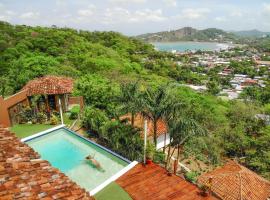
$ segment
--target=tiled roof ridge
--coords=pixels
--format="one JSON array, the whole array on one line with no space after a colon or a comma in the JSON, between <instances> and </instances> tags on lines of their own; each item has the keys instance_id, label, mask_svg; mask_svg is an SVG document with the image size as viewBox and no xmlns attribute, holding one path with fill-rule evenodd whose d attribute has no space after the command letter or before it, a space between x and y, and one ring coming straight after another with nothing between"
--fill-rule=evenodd
<instances>
[{"instance_id":1,"label":"tiled roof ridge","mask_svg":"<svg viewBox=\"0 0 270 200\"><path fill-rule=\"evenodd\" d=\"M73 89L74 79L70 77L65 76L47 75L46 76L40 77L29 81L22 89L23 90L27 90L28 95L30 96L36 94L60 94L71 93Z\"/></svg>"},{"instance_id":2,"label":"tiled roof ridge","mask_svg":"<svg viewBox=\"0 0 270 200\"><path fill-rule=\"evenodd\" d=\"M243 176L240 174L245 174L249 175L254 176L254 178L258 179L270 185L270 181L269 181L266 179L260 176L254 172L250 170L244 166L240 164L236 161L235 160L231 160L225 165L232 165L233 162L233 165L237 165L239 167L239 171L225 172L224 172L221 174L205 174L205 176L210 178L214 176L219 177L226 177L228 175L232 175L234 174L239 175L239 179L241 180ZM222 169L223 167L221 166L216 169Z\"/></svg>"}]
</instances>

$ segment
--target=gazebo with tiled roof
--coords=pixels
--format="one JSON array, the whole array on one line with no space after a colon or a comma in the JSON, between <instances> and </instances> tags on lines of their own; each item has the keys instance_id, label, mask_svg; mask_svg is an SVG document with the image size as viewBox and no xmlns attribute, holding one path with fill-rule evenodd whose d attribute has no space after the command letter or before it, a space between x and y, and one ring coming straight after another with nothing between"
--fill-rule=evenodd
<instances>
[{"instance_id":1,"label":"gazebo with tiled roof","mask_svg":"<svg viewBox=\"0 0 270 200\"><path fill-rule=\"evenodd\" d=\"M45 94L49 95L54 94L67 94L72 93L73 88L73 84L74 80L72 78L57 76L50 75L46 76L29 81L23 88L22 90L27 90L27 95L30 96L36 95L39 94Z\"/></svg>"},{"instance_id":2,"label":"gazebo with tiled roof","mask_svg":"<svg viewBox=\"0 0 270 200\"><path fill-rule=\"evenodd\" d=\"M58 76L49 75L43 77L37 78L28 82L28 83L21 89L26 91L27 96L30 97L36 95L42 95L45 97L45 101L46 105L48 111L53 110L58 110L59 105L58 104L58 100L61 99L64 111L67 109L67 101L68 95L72 93L74 80L73 79L68 77Z\"/></svg>"},{"instance_id":3,"label":"gazebo with tiled roof","mask_svg":"<svg viewBox=\"0 0 270 200\"><path fill-rule=\"evenodd\" d=\"M201 175L198 179L198 183L201 185L208 185L215 194L219 197L224 200L267 200L270 196L270 182L266 180L250 170L235 161L229 161L222 167L220 167L208 173Z\"/></svg>"}]
</instances>

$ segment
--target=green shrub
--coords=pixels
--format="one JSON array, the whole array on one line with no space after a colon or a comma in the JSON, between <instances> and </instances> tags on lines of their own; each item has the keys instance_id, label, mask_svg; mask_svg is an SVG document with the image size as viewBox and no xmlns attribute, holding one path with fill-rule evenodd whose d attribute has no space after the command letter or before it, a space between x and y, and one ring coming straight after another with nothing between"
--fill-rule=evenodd
<instances>
[{"instance_id":1,"label":"green shrub","mask_svg":"<svg viewBox=\"0 0 270 200\"><path fill-rule=\"evenodd\" d=\"M23 124L28 122L31 121L33 116L32 115L32 110L29 106L24 108L23 109L19 114L19 123Z\"/></svg>"},{"instance_id":2,"label":"green shrub","mask_svg":"<svg viewBox=\"0 0 270 200\"><path fill-rule=\"evenodd\" d=\"M194 171L190 172L188 172L184 174L186 180L188 180L190 182L195 183L197 180L198 174L199 176L198 172Z\"/></svg>"},{"instance_id":3,"label":"green shrub","mask_svg":"<svg viewBox=\"0 0 270 200\"><path fill-rule=\"evenodd\" d=\"M92 107L86 107L84 110L82 120L82 124L85 128L90 130L92 132L96 134L98 135L96 136L100 136L101 132L101 128L105 123L109 121L109 119L106 113L106 112L96 108Z\"/></svg>"},{"instance_id":4,"label":"green shrub","mask_svg":"<svg viewBox=\"0 0 270 200\"><path fill-rule=\"evenodd\" d=\"M38 119L36 119L38 123L44 123L45 122L47 118L45 113L40 112L38 113L37 114L36 118Z\"/></svg>"},{"instance_id":5,"label":"green shrub","mask_svg":"<svg viewBox=\"0 0 270 200\"><path fill-rule=\"evenodd\" d=\"M57 125L59 120L57 116L53 115L52 116L50 120L50 124L53 125Z\"/></svg>"},{"instance_id":6,"label":"green shrub","mask_svg":"<svg viewBox=\"0 0 270 200\"><path fill-rule=\"evenodd\" d=\"M153 160L154 159L155 151L156 151L155 146L153 143L148 140L147 142L146 153L146 157L149 159Z\"/></svg>"},{"instance_id":7,"label":"green shrub","mask_svg":"<svg viewBox=\"0 0 270 200\"><path fill-rule=\"evenodd\" d=\"M165 161L165 154L161 151L156 151L154 155L154 157L153 161L156 163L164 163Z\"/></svg>"},{"instance_id":8,"label":"green shrub","mask_svg":"<svg viewBox=\"0 0 270 200\"><path fill-rule=\"evenodd\" d=\"M117 120L113 120L115 121L108 121L102 128L102 136L101 134L102 139L106 142L109 148L130 160L136 160L141 161L143 157L143 141L141 137L140 136L140 129L132 127L130 124L123 123Z\"/></svg>"},{"instance_id":9,"label":"green shrub","mask_svg":"<svg viewBox=\"0 0 270 200\"><path fill-rule=\"evenodd\" d=\"M81 106L77 105L75 106L70 110L70 114L69 119L72 119L73 120L78 118L80 111L80 107Z\"/></svg>"}]
</instances>

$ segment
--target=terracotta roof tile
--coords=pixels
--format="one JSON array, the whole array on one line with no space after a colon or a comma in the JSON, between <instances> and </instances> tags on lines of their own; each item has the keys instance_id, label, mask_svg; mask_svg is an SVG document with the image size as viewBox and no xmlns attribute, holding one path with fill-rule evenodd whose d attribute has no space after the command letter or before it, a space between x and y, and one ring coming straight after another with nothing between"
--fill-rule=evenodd
<instances>
[{"instance_id":1,"label":"terracotta roof tile","mask_svg":"<svg viewBox=\"0 0 270 200\"><path fill-rule=\"evenodd\" d=\"M39 159L41 157L35 151L26 144L22 142L6 129L0 127L0 200L8 199L68 199L92 199L86 191L73 182L66 176L57 169L52 167L47 161Z\"/></svg>"},{"instance_id":2,"label":"terracotta roof tile","mask_svg":"<svg viewBox=\"0 0 270 200\"><path fill-rule=\"evenodd\" d=\"M45 77L38 78L30 81L24 86L22 90L27 90L27 95L30 96L37 94L62 94L71 93L73 89L73 84L74 80L72 78L56 76L43 76Z\"/></svg>"},{"instance_id":3,"label":"terracotta roof tile","mask_svg":"<svg viewBox=\"0 0 270 200\"><path fill-rule=\"evenodd\" d=\"M203 197L200 193L201 191L195 185L190 183L179 177L174 175L168 176L165 169L155 164L152 164L144 166L141 164L137 164L136 166L123 175L115 181L135 200L215 200L216 198L211 196L207 197Z\"/></svg>"},{"instance_id":4,"label":"terracotta roof tile","mask_svg":"<svg viewBox=\"0 0 270 200\"><path fill-rule=\"evenodd\" d=\"M211 172L201 175L198 180L198 183L202 185L209 184L211 181L211 190L218 196L222 199L227 200L266 200L270 195L270 182L269 182L250 170L234 161L230 161L222 167L216 169Z\"/></svg>"}]
</instances>

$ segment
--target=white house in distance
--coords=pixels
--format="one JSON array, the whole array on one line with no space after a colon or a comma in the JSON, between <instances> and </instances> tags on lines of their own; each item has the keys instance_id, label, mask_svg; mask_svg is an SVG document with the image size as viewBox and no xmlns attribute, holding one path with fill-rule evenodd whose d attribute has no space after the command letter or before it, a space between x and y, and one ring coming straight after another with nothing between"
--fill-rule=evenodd
<instances>
[{"instance_id":1,"label":"white house in distance","mask_svg":"<svg viewBox=\"0 0 270 200\"><path fill-rule=\"evenodd\" d=\"M158 136L157 140L157 144L156 149L160 149L164 147L164 144L168 145L170 141L169 134L167 134L167 128L166 124L163 120L159 120L157 124L157 136ZM138 114L135 117L134 122L134 126L143 130L144 127L144 122L145 118L142 115ZM154 130L153 126L153 122L151 120L147 119L147 129L148 136L147 134L148 139L153 140ZM122 121L124 119L128 119L129 122L131 122L131 116L132 115L128 114L121 117ZM166 143L164 143L165 139L165 134L166 136ZM143 131L142 132L142 138L143 136Z\"/></svg>"}]
</instances>

